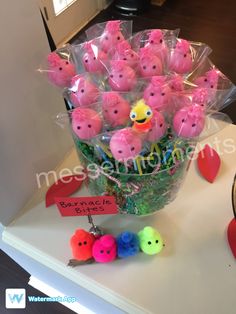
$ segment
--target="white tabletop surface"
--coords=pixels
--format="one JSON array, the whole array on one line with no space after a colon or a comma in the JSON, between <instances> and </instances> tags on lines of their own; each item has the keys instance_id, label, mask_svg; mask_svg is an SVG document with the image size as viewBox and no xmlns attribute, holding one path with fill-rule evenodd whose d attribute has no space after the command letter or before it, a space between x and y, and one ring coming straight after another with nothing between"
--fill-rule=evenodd
<instances>
[{"instance_id":1,"label":"white tabletop surface","mask_svg":"<svg viewBox=\"0 0 236 314\"><path fill-rule=\"evenodd\" d=\"M235 261L228 247L226 235L227 226L233 216L231 205L231 186L236 167L236 126L231 125L206 141L215 148L216 138L219 143L218 152L221 152L222 164L218 176L213 184L208 183L197 172L196 163L192 162L189 172L176 200L154 215L143 218L121 215L113 216L95 216L95 223L115 234L127 230L138 231L148 224L159 230L164 239L165 247L159 255L149 256L141 253L137 256L123 260L118 260L109 264L92 264L72 269L66 266L68 260L72 257L69 245L69 239L77 228L88 228L87 217L70 217L62 218L56 207L45 208L43 199L45 190L43 189L35 194L27 207L3 233L3 240L14 247L77 283L128 313L187 314L236 314L236 266ZM78 163L75 151L67 156L61 167L72 167ZM88 195L87 188L83 188L78 195Z\"/></svg>"}]
</instances>

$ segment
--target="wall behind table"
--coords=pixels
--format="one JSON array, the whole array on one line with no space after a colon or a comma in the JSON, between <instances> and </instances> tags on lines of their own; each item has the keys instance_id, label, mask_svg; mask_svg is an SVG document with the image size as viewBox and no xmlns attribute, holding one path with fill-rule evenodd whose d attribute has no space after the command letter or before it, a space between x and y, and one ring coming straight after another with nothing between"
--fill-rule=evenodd
<instances>
[{"instance_id":1,"label":"wall behind table","mask_svg":"<svg viewBox=\"0 0 236 314\"><path fill-rule=\"evenodd\" d=\"M25 204L37 187L36 173L52 170L72 146L72 140L70 134L62 130L52 121L52 117L59 112L65 111L64 103L59 90L47 83L46 79L36 71L40 64L50 51L40 14L36 1L21 0L21 1L10 0L1 2L0 19L0 36L1 40L0 57L0 174L0 222L6 225Z\"/></svg>"}]
</instances>

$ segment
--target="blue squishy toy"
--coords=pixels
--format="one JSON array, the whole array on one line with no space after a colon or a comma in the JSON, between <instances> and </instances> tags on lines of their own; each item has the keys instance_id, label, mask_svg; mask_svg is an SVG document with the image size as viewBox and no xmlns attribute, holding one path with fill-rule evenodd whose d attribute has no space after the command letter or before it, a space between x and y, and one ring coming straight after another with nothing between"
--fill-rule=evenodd
<instances>
[{"instance_id":1,"label":"blue squishy toy","mask_svg":"<svg viewBox=\"0 0 236 314\"><path fill-rule=\"evenodd\" d=\"M133 256L139 253L139 239L137 235L137 234L134 233L129 231L125 231L118 235L116 242L117 241L117 253L119 258L125 258L131 256Z\"/></svg>"}]
</instances>

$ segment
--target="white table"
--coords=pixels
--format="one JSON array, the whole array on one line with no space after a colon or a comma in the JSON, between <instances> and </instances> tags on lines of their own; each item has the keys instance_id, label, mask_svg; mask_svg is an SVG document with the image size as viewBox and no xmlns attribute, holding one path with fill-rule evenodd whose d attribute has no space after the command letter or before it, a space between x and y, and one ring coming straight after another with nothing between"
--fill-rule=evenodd
<instances>
[{"instance_id":1,"label":"white table","mask_svg":"<svg viewBox=\"0 0 236 314\"><path fill-rule=\"evenodd\" d=\"M220 142L219 149L225 152L221 155L222 163L220 172L215 182L211 184L206 181L197 173L196 164L192 163L184 184L176 200L154 215L143 218L122 215L112 216L95 216L95 223L116 234L127 229L137 232L146 225L151 225L158 229L163 236L166 245L164 249L159 255L151 257L141 253L137 256L124 260L118 260L109 264L93 264L75 268L66 267L68 260L72 257L68 241L76 228L88 228L87 217L61 217L56 207L45 208L44 201L45 189L38 191L26 207L13 222L3 232L3 241L50 269L64 276L65 279L77 284L117 307L123 312L133 313L184 314L234 314L236 310L236 269L235 261L227 245L226 228L233 215L231 207L231 187L236 165L236 126L231 125L206 141L211 144L216 136ZM61 167L73 167L78 163L75 151L67 156ZM84 187L78 195L87 195L88 191ZM108 313L107 309L98 313Z\"/></svg>"}]
</instances>

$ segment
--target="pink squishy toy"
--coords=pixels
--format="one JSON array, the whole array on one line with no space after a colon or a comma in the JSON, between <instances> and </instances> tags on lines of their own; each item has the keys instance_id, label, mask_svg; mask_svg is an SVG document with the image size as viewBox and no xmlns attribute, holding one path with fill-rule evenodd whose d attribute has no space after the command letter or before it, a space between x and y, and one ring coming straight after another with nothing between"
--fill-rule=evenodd
<instances>
[{"instance_id":1,"label":"pink squishy toy","mask_svg":"<svg viewBox=\"0 0 236 314\"><path fill-rule=\"evenodd\" d=\"M121 162L125 162L129 159L135 158L141 152L142 146L142 142L139 136L130 128L125 128L127 129L122 129L115 132L111 139L110 143L110 147L113 157L117 160Z\"/></svg>"},{"instance_id":2,"label":"pink squishy toy","mask_svg":"<svg viewBox=\"0 0 236 314\"><path fill-rule=\"evenodd\" d=\"M48 55L47 59L48 63L48 72L47 74L50 81L55 85L59 87L69 87L71 82L72 77L76 74L74 64L69 61L70 60L62 59L57 53L53 52Z\"/></svg>"},{"instance_id":3,"label":"pink squishy toy","mask_svg":"<svg viewBox=\"0 0 236 314\"><path fill-rule=\"evenodd\" d=\"M103 94L102 99L102 103L103 115L106 121L113 127L122 126L126 124L128 122L129 118L130 108L130 104L116 92L112 91L111 92L107 92Z\"/></svg>"},{"instance_id":4,"label":"pink squishy toy","mask_svg":"<svg viewBox=\"0 0 236 314\"><path fill-rule=\"evenodd\" d=\"M209 100L209 94L208 89L204 88L197 88L193 90L192 95L192 101L193 103L198 105L206 109L207 104Z\"/></svg>"},{"instance_id":5,"label":"pink squishy toy","mask_svg":"<svg viewBox=\"0 0 236 314\"><path fill-rule=\"evenodd\" d=\"M212 89L217 89L217 87L219 76L219 72L217 70L213 69L209 71L205 73L206 74L202 76L197 78L194 82L197 86Z\"/></svg>"},{"instance_id":6,"label":"pink squishy toy","mask_svg":"<svg viewBox=\"0 0 236 314\"><path fill-rule=\"evenodd\" d=\"M115 61L111 61L111 68L109 78L109 83L112 89L118 91L129 91L133 89L137 82L135 71L129 66L127 65L126 61L122 60L113 60Z\"/></svg>"},{"instance_id":7,"label":"pink squishy toy","mask_svg":"<svg viewBox=\"0 0 236 314\"><path fill-rule=\"evenodd\" d=\"M106 23L106 26L104 32L101 37L100 41L102 50L106 53L108 53L108 52L112 54L115 52L117 44L123 41L125 39L124 38L120 30L120 21L118 20L114 21L110 21Z\"/></svg>"},{"instance_id":8,"label":"pink squishy toy","mask_svg":"<svg viewBox=\"0 0 236 314\"><path fill-rule=\"evenodd\" d=\"M87 72L95 73L100 72L98 73L103 73L105 70L104 66L102 62L106 61L107 59L107 54L102 51L103 50L98 50L98 47L91 42L87 42L86 44L85 42L84 48L86 51L86 52L83 57L83 63L84 67Z\"/></svg>"},{"instance_id":9,"label":"pink squishy toy","mask_svg":"<svg viewBox=\"0 0 236 314\"><path fill-rule=\"evenodd\" d=\"M184 80L182 76L177 74L172 74L174 75L171 75L169 82L169 86L173 92L177 92L185 90L184 89Z\"/></svg>"},{"instance_id":10,"label":"pink squishy toy","mask_svg":"<svg viewBox=\"0 0 236 314\"><path fill-rule=\"evenodd\" d=\"M184 74L190 72L192 68L193 63L190 49L190 45L188 41L183 39L179 39L177 43L175 48L170 57L170 65L169 65L171 70L179 74Z\"/></svg>"},{"instance_id":11,"label":"pink squishy toy","mask_svg":"<svg viewBox=\"0 0 236 314\"><path fill-rule=\"evenodd\" d=\"M108 234L103 236L102 236L94 242L92 250L92 253L95 261L100 263L104 263L111 262L116 259L117 253L117 246L115 238L112 235Z\"/></svg>"},{"instance_id":12,"label":"pink squishy toy","mask_svg":"<svg viewBox=\"0 0 236 314\"><path fill-rule=\"evenodd\" d=\"M140 49L140 73L142 77L146 77L157 76L162 74L162 64L159 58L151 51L146 47Z\"/></svg>"},{"instance_id":13,"label":"pink squishy toy","mask_svg":"<svg viewBox=\"0 0 236 314\"><path fill-rule=\"evenodd\" d=\"M122 60L126 61L129 66L133 68L137 66L139 61L139 57L137 53L133 50L131 48L130 44L126 41L125 40L123 41L117 45L117 50L114 56L114 59L117 60Z\"/></svg>"},{"instance_id":14,"label":"pink squishy toy","mask_svg":"<svg viewBox=\"0 0 236 314\"><path fill-rule=\"evenodd\" d=\"M161 110L165 109L168 106L170 98L171 90L168 85L164 76L155 76L151 78L151 82L148 85L144 91L143 97L147 105L149 105L152 109Z\"/></svg>"},{"instance_id":15,"label":"pink squishy toy","mask_svg":"<svg viewBox=\"0 0 236 314\"><path fill-rule=\"evenodd\" d=\"M175 131L177 135L182 137L185 138L190 138L197 137L201 133L204 128L205 120L204 110L198 105L190 105L192 106L184 107L177 112L174 117L173 122L173 126Z\"/></svg>"},{"instance_id":16,"label":"pink squishy toy","mask_svg":"<svg viewBox=\"0 0 236 314\"><path fill-rule=\"evenodd\" d=\"M161 137L163 137L166 131L166 125L165 120L162 114L157 111L155 111L151 120L151 128L150 128L146 139L150 142L154 143L158 141Z\"/></svg>"},{"instance_id":17,"label":"pink squishy toy","mask_svg":"<svg viewBox=\"0 0 236 314\"><path fill-rule=\"evenodd\" d=\"M91 139L101 132L102 126L102 122L100 117L97 112L91 109L87 108L77 108L73 110L72 115L72 128L74 132L78 137L79 138L83 140L89 140Z\"/></svg>"},{"instance_id":18,"label":"pink squishy toy","mask_svg":"<svg viewBox=\"0 0 236 314\"><path fill-rule=\"evenodd\" d=\"M72 86L70 89L71 93L70 95L70 99L73 105L76 107L80 106L81 107L85 107L97 102L99 94L99 91L97 87L85 78L83 76L77 75L75 76L74 76L71 82L71 86Z\"/></svg>"},{"instance_id":19,"label":"pink squishy toy","mask_svg":"<svg viewBox=\"0 0 236 314\"><path fill-rule=\"evenodd\" d=\"M159 29L155 29L157 30L152 30L149 35L148 43L144 46L150 49L155 55L159 57L162 61L163 62L166 60L167 56L167 48L164 41L164 37L162 31Z\"/></svg>"}]
</instances>

